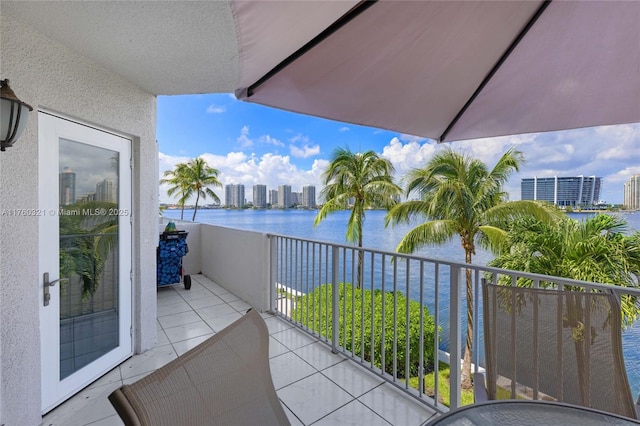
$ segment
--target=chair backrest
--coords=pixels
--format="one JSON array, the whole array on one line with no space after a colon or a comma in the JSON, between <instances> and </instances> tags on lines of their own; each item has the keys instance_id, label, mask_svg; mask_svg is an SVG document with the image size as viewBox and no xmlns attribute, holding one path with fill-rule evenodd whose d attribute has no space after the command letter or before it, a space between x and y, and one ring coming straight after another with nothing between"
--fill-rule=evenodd
<instances>
[{"instance_id":1,"label":"chair backrest","mask_svg":"<svg viewBox=\"0 0 640 426\"><path fill-rule=\"evenodd\" d=\"M255 310L251 310L241 318L204 342L153 373L130 385L123 386L110 395L109 399L126 425L258 425L288 425L289 421L276 394L271 376L268 353L269 334L265 322Z\"/></svg>"},{"instance_id":2,"label":"chair backrest","mask_svg":"<svg viewBox=\"0 0 640 426\"><path fill-rule=\"evenodd\" d=\"M487 378L487 388L489 399L512 399L516 398L554 400L589 407L636 418L636 414L623 359L621 339L621 315L619 302L612 292L585 292L503 286L484 283L483 288L484 331Z\"/></svg>"}]
</instances>

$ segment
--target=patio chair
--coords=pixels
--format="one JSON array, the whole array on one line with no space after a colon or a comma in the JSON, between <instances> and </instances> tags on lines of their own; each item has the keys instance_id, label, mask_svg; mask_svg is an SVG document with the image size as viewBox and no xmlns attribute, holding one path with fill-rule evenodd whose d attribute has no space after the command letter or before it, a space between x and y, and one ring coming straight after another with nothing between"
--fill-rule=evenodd
<instances>
[{"instance_id":1,"label":"patio chair","mask_svg":"<svg viewBox=\"0 0 640 426\"><path fill-rule=\"evenodd\" d=\"M269 335L265 322L255 310L250 310L247 314L201 344L156 371L132 384L122 386L109 396L110 401L126 425L277 425L288 425L289 421L275 391L270 371L268 352Z\"/></svg>"},{"instance_id":2,"label":"patio chair","mask_svg":"<svg viewBox=\"0 0 640 426\"><path fill-rule=\"evenodd\" d=\"M474 391L476 402L499 399L528 399L556 401L598 409L636 419L640 417L640 410L635 405L630 389L624 363L621 340L621 313L618 298L611 292L584 292L504 286L483 283L484 336L486 360L486 384L484 374L474 375Z\"/></svg>"}]
</instances>

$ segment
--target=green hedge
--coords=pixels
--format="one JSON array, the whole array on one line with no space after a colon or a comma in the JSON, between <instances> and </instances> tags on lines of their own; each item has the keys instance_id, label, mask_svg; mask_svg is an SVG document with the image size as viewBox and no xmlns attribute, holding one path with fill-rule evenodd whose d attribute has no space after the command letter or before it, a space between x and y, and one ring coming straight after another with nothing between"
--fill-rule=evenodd
<instances>
[{"instance_id":1,"label":"green hedge","mask_svg":"<svg viewBox=\"0 0 640 426\"><path fill-rule=\"evenodd\" d=\"M385 309L384 327L385 333L384 345L385 361L385 372L393 374L394 303L396 307L397 363L397 377L404 378L407 359L408 357L410 376L417 376L419 369L420 321L420 305L417 301L409 300L409 357L406 352L406 317L407 299L401 292L385 292L373 290L374 365L381 369L382 359L381 343L382 337L382 303L384 299ZM365 361L371 362L371 345L372 317L371 306L372 291L359 289L349 284L340 283L339 288L339 315L340 329L339 344L359 357L363 352ZM332 331L332 311L331 306L332 284L324 284L305 296L297 298L292 314L292 318L331 341ZM427 308L424 306L424 372L433 370L434 350L434 321ZM363 317L364 315L364 333L362 333ZM346 344L345 341L345 325L346 327Z\"/></svg>"}]
</instances>

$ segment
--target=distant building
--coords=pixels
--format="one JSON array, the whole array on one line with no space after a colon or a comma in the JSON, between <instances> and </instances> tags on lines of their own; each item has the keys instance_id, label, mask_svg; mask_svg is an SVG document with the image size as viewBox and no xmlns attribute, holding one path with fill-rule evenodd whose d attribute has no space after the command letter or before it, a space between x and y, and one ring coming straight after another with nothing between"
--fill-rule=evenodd
<instances>
[{"instance_id":1,"label":"distant building","mask_svg":"<svg viewBox=\"0 0 640 426\"><path fill-rule=\"evenodd\" d=\"M245 200L244 185L242 184L230 184L225 186L225 203L226 207L239 208L243 208L245 203L244 200Z\"/></svg>"},{"instance_id":2,"label":"distant building","mask_svg":"<svg viewBox=\"0 0 640 426\"><path fill-rule=\"evenodd\" d=\"M267 208L267 192L266 185L257 184L253 186L253 204L254 208Z\"/></svg>"},{"instance_id":3,"label":"distant building","mask_svg":"<svg viewBox=\"0 0 640 426\"><path fill-rule=\"evenodd\" d=\"M116 202L113 181L106 179L102 181L96 184L95 201L100 201L114 203Z\"/></svg>"},{"instance_id":4,"label":"distant building","mask_svg":"<svg viewBox=\"0 0 640 426\"><path fill-rule=\"evenodd\" d=\"M301 205L302 203L302 199L303 195L302 192L293 192L292 190L291 195L291 204L292 206L297 205Z\"/></svg>"},{"instance_id":5,"label":"distant building","mask_svg":"<svg viewBox=\"0 0 640 426\"><path fill-rule=\"evenodd\" d=\"M86 193L88 194L84 194L77 197L76 202L81 203L87 202L91 202L96 200L96 193Z\"/></svg>"},{"instance_id":6,"label":"distant building","mask_svg":"<svg viewBox=\"0 0 640 426\"><path fill-rule=\"evenodd\" d=\"M282 208L290 208L293 204L292 200L291 187L290 185L280 185L278 188L278 206Z\"/></svg>"},{"instance_id":7,"label":"distant building","mask_svg":"<svg viewBox=\"0 0 640 426\"><path fill-rule=\"evenodd\" d=\"M64 167L63 171L59 173L59 204L62 206L73 204L76 202L76 183L76 173L72 171L70 167Z\"/></svg>"},{"instance_id":8,"label":"distant building","mask_svg":"<svg viewBox=\"0 0 640 426\"><path fill-rule=\"evenodd\" d=\"M623 203L626 209L633 210L640 210L640 174L637 174L630 177L629 181L624 183L624 194Z\"/></svg>"},{"instance_id":9,"label":"distant building","mask_svg":"<svg viewBox=\"0 0 640 426\"><path fill-rule=\"evenodd\" d=\"M269 197L269 203L271 206L275 206L278 205L278 190L274 189L268 191Z\"/></svg>"},{"instance_id":10,"label":"distant building","mask_svg":"<svg viewBox=\"0 0 640 426\"><path fill-rule=\"evenodd\" d=\"M573 208L578 207L587 208L592 207L598 204L600 198L601 178L593 176L587 177L582 176L572 177L555 177L549 178L523 178L521 184L521 200L534 200L547 201L560 207L569 207Z\"/></svg>"},{"instance_id":11,"label":"distant building","mask_svg":"<svg viewBox=\"0 0 640 426\"><path fill-rule=\"evenodd\" d=\"M303 186L302 197L302 206L306 208L316 208L316 201L315 186L311 185Z\"/></svg>"}]
</instances>

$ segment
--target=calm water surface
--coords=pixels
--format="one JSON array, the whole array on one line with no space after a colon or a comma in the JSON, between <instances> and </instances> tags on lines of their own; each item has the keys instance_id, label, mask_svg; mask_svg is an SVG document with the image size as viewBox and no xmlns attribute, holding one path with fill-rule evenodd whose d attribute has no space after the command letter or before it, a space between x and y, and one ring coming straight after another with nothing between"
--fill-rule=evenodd
<instances>
[{"instance_id":1,"label":"calm water surface","mask_svg":"<svg viewBox=\"0 0 640 426\"><path fill-rule=\"evenodd\" d=\"M346 211L331 214L315 228L313 224L317 211L301 210L237 210L213 209L211 210L199 210L196 217L198 222L266 233L272 233L343 244L345 243L346 224L350 213ZM404 236L416 223L384 228L385 211L367 211L363 231L364 246L373 249L393 251ZM623 332L623 346L625 361L634 399L640 395L640 322L636 322L630 329ZM464 262L464 254L458 239L439 246L424 247L418 254L426 257L460 262ZM629 232L640 230L640 212L635 213L617 213L629 224ZM485 265L493 258L492 254L477 247L477 253L473 260L474 264ZM166 210L163 215L168 218L180 218L180 210ZM573 213L569 216L581 221L593 215L586 213ZM192 210L185 210L184 218L192 218ZM448 343L445 339L440 347L446 350ZM442 303L448 305L448 299L444 297ZM449 327L443 323L444 333Z\"/></svg>"}]
</instances>

